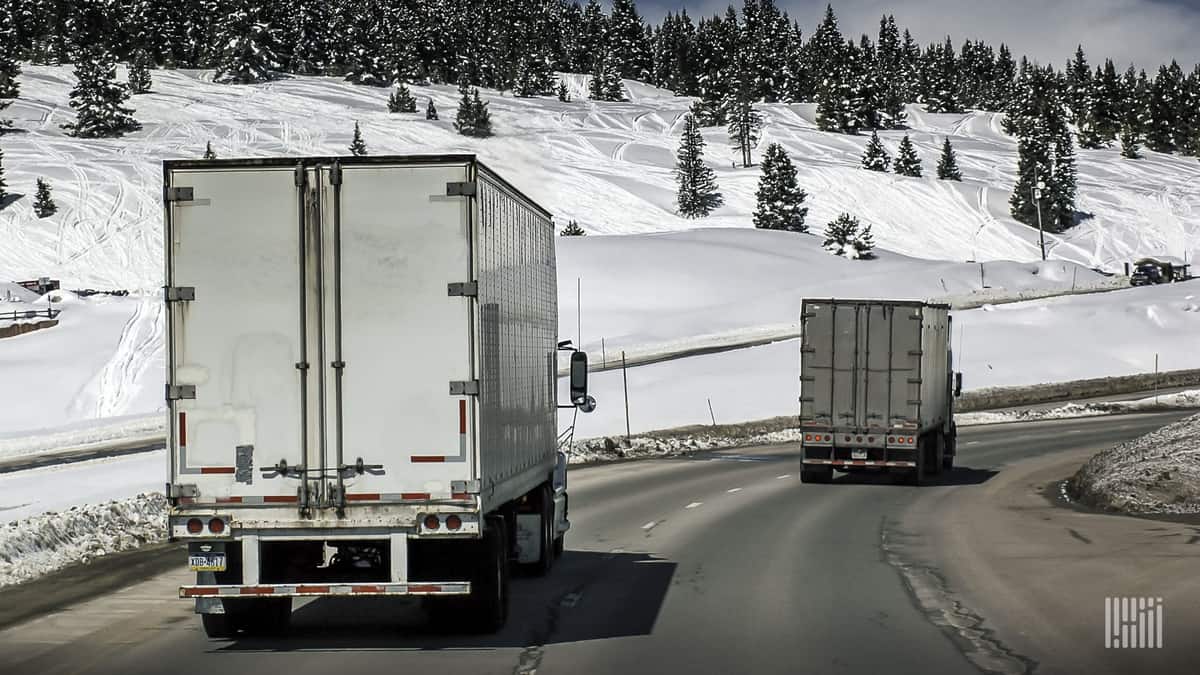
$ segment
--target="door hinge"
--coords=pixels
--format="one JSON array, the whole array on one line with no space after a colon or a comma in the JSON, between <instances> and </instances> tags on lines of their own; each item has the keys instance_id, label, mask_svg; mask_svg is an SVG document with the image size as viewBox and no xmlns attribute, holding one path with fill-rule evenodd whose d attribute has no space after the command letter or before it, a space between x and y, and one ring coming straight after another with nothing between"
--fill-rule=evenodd
<instances>
[{"instance_id":1,"label":"door hinge","mask_svg":"<svg viewBox=\"0 0 1200 675\"><path fill-rule=\"evenodd\" d=\"M174 499L184 497L194 498L199 496L199 490L197 485L193 484L168 484L168 497Z\"/></svg>"},{"instance_id":2,"label":"door hinge","mask_svg":"<svg viewBox=\"0 0 1200 675\"><path fill-rule=\"evenodd\" d=\"M195 288L190 286L181 286L179 287L165 287L165 300L168 302L195 301Z\"/></svg>"},{"instance_id":3,"label":"door hinge","mask_svg":"<svg viewBox=\"0 0 1200 675\"><path fill-rule=\"evenodd\" d=\"M306 171L303 165L297 165L294 170L294 182L295 186L301 188L306 185Z\"/></svg>"},{"instance_id":4,"label":"door hinge","mask_svg":"<svg viewBox=\"0 0 1200 675\"><path fill-rule=\"evenodd\" d=\"M178 187L164 186L164 202L168 203L177 202L183 202L194 201L194 187Z\"/></svg>"},{"instance_id":5,"label":"door hinge","mask_svg":"<svg viewBox=\"0 0 1200 675\"><path fill-rule=\"evenodd\" d=\"M187 399L196 399L196 389L195 385L174 385L166 384L165 399L168 401Z\"/></svg>"},{"instance_id":6,"label":"door hinge","mask_svg":"<svg viewBox=\"0 0 1200 675\"><path fill-rule=\"evenodd\" d=\"M448 284L448 296L453 297L478 297L478 282L473 281L471 282L453 282Z\"/></svg>"},{"instance_id":7,"label":"door hinge","mask_svg":"<svg viewBox=\"0 0 1200 675\"><path fill-rule=\"evenodd\" d=\"M479 380L469 380L467 381L451 381L449 384L449 391L450 395L479 395Z\"/></svg>"},{"instance_id":8,"label":"door hinge","mask_svg":"<svg viewBox=\"0 0 1200 675\"><path fill-rule=\"evenodd\" d=\"M331 185L336 186L342 185L343 179L343 173L342 166L338 163L335 162L330 169L330 181Z\"/></svg>"},{"instance_id":9,"label":"door hinge","mask_svg":"<svg viewBox=\"0 0 1200 675\"><path fill-rule=\"evenodd\" d=\"M446 196L475 196L477 191L477 185L475 181L463 181L461 182L448 182L446 185Z\"/></svg>"},{"instance_id":10,"label":"door hinge","mask_svg":"<svg viewBox=\"0 0 1200 675\"><path fill-rule=\"evenodd\" d=\"M477 479L473 480L469 480L451 481L451 493L479 494L481 491L481 482Z\"/></svg>"}]
</instances>

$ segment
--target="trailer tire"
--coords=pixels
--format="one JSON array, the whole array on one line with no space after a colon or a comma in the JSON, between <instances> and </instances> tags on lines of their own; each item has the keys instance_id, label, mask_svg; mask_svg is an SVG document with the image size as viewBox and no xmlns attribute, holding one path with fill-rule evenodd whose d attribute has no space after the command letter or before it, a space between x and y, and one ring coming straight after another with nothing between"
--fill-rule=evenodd
<instances>
[{"instance_id":1,"label":"trailer tire","mask_svg":"<svg viewBox=\"0 0 1200 675\"><path fill-rule=\"evenodd\" d=\"M554 539L553 548L554 558L561 558L565 550L565 534L563 534Z\"/></svg>"},{"instance_id":2,"label":"trailer tire","mask_svg":"<svg viewBox=\"0 0 1200 675\"><path fill-rule=\"evenodd\" d=\"M203 628L208 638L213 639L228 639L233 637L236 633L236 627L234 622L229 614L201 614L201 619Z\"/></svg>"},{"instance_id":3,"label":"trailer tire","mask_svg":"<svg viewBox=\"0 0 1200 675\"><path fill-rule=\"evenodd\" d=\"M509 540L505 519L501 516L491 516L486 521L487 525L483 539L483 552L485 557L472 576L472 591L468 598L469 611L466 615L470 617L469 630L479 633L496 633L506 624L509 598Z\"/></svg>"},{"instance_id":4,"label":"trailer tire","mask_svg":"<svg viewBox=\"0 0 1200 675\"><path fill-rule=\"evenodd\" d=\"M801 483L829 483L832 481L833 473L832 467L821 467L823 468L806 469L802 469L800 473Z\"/></svg>"},{"instance_id":5,"label":"trailer tire","mask_svg":"<svg viewBox=\"0 0 1200 675\"><path fill-rule=\"evenodd\" d=\"M554 504L551 490L549 485L543 485L538 491L541 526L540 531L540 556L538 561L524 565L526 571L535 576L546 576L551 570L556 556L554 552L555 540Z\"/></svg>"}]
</instances>

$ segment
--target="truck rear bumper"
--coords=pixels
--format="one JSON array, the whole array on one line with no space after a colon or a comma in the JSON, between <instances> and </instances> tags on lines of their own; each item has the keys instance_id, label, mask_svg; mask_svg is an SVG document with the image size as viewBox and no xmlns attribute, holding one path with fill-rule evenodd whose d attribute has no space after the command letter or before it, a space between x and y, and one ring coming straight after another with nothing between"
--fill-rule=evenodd
<instances>
[{"instance_id":1,"label":"truck rear bumper","mask_svg":"<svg viewBox=\"0 0 1200 675\"><path fill-rule=\"evenodd\" d=\"M916 467L916 462L910 461L882 461L860 460L839 460L813 459L805 458L802 464L813 465L879 467Z\"/></svg>"},{"instance_id":2,"label":"truck rear bumper","mask_svg":"<svg viewBox=\"0 0 1200 675\"><path fill-rule=\"evenodd\" d=\"M363 596L423 596L466 595L470 593L470 582L456 581L450 582L384 583L291 584L223 585L194 585L180 586L179 598L223 598L286 597L314 597L333 596L340 597Z\"/></svg>"}]
</instances>

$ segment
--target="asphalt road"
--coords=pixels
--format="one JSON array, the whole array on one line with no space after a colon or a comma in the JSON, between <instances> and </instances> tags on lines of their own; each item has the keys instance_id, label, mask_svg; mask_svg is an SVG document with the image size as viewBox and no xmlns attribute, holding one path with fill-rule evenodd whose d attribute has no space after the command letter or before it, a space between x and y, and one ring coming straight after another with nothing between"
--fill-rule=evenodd
<instances>
[{"instance_id":1,"label":"asphalt road","mask_svg":"<svg viewBox=\"0 0 1200 675\"><path fill-rule=\"evenodd\" d=\"M182 568L0 631L0 673L196 674L303 673L811 673L966 674L979 672L963 654L970 647L933 622L880 542L886 525L931 490L986 492L987 481L1020 459L1084 447L1099 449L1188 415L1184 412L1025 424L1009 424L963 429L958 470L943 478L943 487L917 488L846 476L829 485L801 485L793 445L725 451L684 459L638 461L578 469L571 472L572 523L567 552L548 579L515 579L508 627L495 636L448 636L431 633L417 604L402 600L320 600L297 606L288 638L209 641L187 602L175 599L175 587L190 578Z\"/></svg>"}]
</instances>

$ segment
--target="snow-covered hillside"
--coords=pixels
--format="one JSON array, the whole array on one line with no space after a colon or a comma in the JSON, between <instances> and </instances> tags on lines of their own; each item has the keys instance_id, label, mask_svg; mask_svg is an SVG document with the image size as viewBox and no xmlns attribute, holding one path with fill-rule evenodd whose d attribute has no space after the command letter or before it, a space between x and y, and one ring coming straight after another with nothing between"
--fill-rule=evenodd
<instances>
[{"instance_id":1,"label":"snow-covered hillside","mask_svg":"<svg viewBox=\"0 0 1200 675\"><path fill-rule=\"evenodd\" d=\"M582 344L596 352L602 337L610 349L646 347L714 334L744 334L794 323L800 297L818 295L948 298L988 290L998 294L1105 283L1092 267L1116 271L1133 256L1165 253L1192 258L1200 241L1200 162L1151 152L1140 162L1121 159L1117 150L1081 151L1078 206L1092 217L1062 237L1049 236L1051 262L1037 261L1037 233L1008 217L1007 197L1015 174L1015 144L1000 132L996 114L934 115L909 107L910 132L925 164L927 179L866 172L858 167L866 138L817 132L812 105L766 104L763 143L779 142L790 152L809 197L809 224L817 233L840 212L849 211L872 225L879 247L876 261L845 261L821 251L819 237L753 230L750 219L759 170L735 168L724 129L708 129L708 154L727 202L710 218L694 221L675 216L672 169L681 120L692 101L628 80L629 103L596 103L586 99L586 76L566 76L574 101L519 99L487 91L497 136L482 141L459 136L451 128L458 92L449 86L412 87L421 105L432 97L443 119L386 112L387 90L355 86L333 78L295 78L244 87L213 84L208 71L155 71L154 92L130 100L144 129L121 139L80 140L66 136L60 125L72 119L67 97L74 80L69 67L25 66L20 97L6 112L17 131L0 138L9 190L26 196L0 211L0 281L52 276L68 287L126 288L136 292L131 298L95 298L63 305L62 326L0 342L0 372L22 385L0 389L0 435L98 418L151 412L162 403L162 312L154 294L161 285L161 159L201 156L207 141L221 157L344 154L357 120L372 154L474 152L557 215L560 225L574 218L593 236L559 240L561 333L576 337L575 284L582 280ZM933 179L938 148L947 135L956 144L963 183ZM42 221L32 215L32 195L37 177L50 180L60 212ZM732 354L693 364L723 363L727 389L751 386ZM1015 378L975 377L968 332L968 383L1003 383ZM1050 358L1069 357L1076 345L1058 339ZM772 361L775 377L788 386L790 364ZM741 418L769 415L750 397ZM1050 380L1080 368L1030 373ZM903 132L882 132L892 152Z\"/></svg>"}]
</instances>

